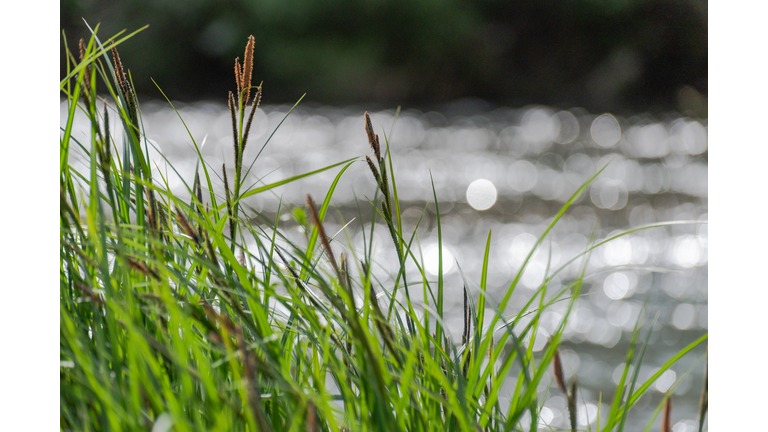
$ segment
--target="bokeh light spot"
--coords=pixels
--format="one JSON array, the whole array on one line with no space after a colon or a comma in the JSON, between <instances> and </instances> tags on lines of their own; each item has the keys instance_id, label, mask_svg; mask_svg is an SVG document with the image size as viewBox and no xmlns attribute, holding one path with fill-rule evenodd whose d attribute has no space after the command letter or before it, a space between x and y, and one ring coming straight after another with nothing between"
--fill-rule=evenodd
<instances>
[{"instance_id":1,"label":"bokeh light spot","mask_svg":"<svg viewBox=\"0 0 768 432\"><path fill-rule=\"evenodd\" d=\"M675 258L679 266L686 268L690 268L697 265L702 256L701 246L695 236L688 235L682 235L675 241Z\"/></svg>"},{"instance_id":2,"label":"bokeh light spot","mask_svg":"<svg viewBox=\"0 0 768 432\"><path fill-rule=\"evenodd\" d=\"M559 133L555 141L560 144L567 144L572 142L579 136L579 123L577 118L569 111L560 111L555 116L560 123Z\"/></svg>"},{"instance_id":3,"label":"bokeh light spot","mask_svg":"<svg viewBox=\"0 0 768 432\"><path fill-rule=\"evenodd\" d=\"M540 410L539 415L539 424L541 427L545 427L551 423L555 417L553 411L546 407L544 407Z\"/></svg>"},{"instance_id":4,"label":"bokeh light spot","mask_svg":"<svg viewBox=\"0 0 768 432\"><path fill-rule=\"evenodd\" d=\"M424 252L424 267L426 271L434 276L438 275L439 271L440 257L439 253L440 251L437 244L429 245ZM442 250L443 274L446 274L452 271L454 266L454 256L444 244Z\"/></svg>"},{"instance_id":5,"label":"bokeh light spot","mask_svg":"<svg viewBox=\"0 0 768 432\"><path fill-rule=\"evenodd\" d=\"M493 183L485 179L479 179L472 182L469 186L466 192L467 200L470 206L477 210L486 210L492 207L496 201L497 197L497 191Z\"/></svg>"},{"instance_id":6,"label":"bokeh light spot","mask_svg":"<svg viewBox=\"0 0 768 432\"><path fill-rule=\"evenodd\" d=\"M597 419L597 406L592 403L587 403L586 405L582 405L577 408L577 417L579 425L584 426L594 423Z\"/></svg>"},{"instance_id":7,"label":"bokeh light spot","mask_svg":"<svg viewBox=\"0 0 768 432\"><path fill-rule=\"evenodd\" d=\"M630 286L629 278L623 272L616 272L607 277L604 283L604 292L610 299L617 300L624 298L628 293Z\"/></svg>"},{"instance_id":8,"label":"bokeh light spot","mask_svg":"<svg viewBox=\"0 0 768 432\"><path fill-rule=\"evenodd\" d=\"M694 322L695 314L695 309L693 305L684 303L677 306L674 311L672 317L672 324L679 329L684 330L690 328Z\"/></svg>"},{"instance_id":9,"label":"bokeh light spot","mask_svg":"<svg viewBox=\"0 0 768 432\"><path fill-rule=\"evenodd\" d=\"M658 391L663 393L667 391L674 383L676 379L676 373L671 370L667 370L659 376L655 383L655 387ZM657 370L652 373L655 373L659 370Z\"/></svg>"},{"instance_id":10,"label":"bokeh light spot","mask_svg":"<svg viewBox=\"0 0 768 432\"><path fill-rule=\"evenodd\" d=\"M617 120L611 114L604 114L594 119L590 129L590 133L595 143L604 148L608 148L613 146L618 143L621 137L621 129Z\"/></svg>"}]
</instances>

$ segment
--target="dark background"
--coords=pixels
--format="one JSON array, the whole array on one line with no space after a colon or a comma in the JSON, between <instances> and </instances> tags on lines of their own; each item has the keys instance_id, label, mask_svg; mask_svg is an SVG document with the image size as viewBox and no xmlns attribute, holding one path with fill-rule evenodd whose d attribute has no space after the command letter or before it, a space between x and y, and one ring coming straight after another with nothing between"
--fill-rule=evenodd
<instances>
[{"instance_id":1,"label":"dark background","mask_svg":"<svg viewBox=\"0 0 768 432\"><path fill-rule=\"evenodd\" d=\"M706 117L708 24L706 0L543 0L535 1L387 0L369 1L337 0L228 0L222 1L206 0L62 0L60 20L70 46L89 34L81 18L93 25L101 23L99 34L103 41L122 29L134 30L148 23L150 27L119 48L124 66L131 70L138 93L151 98L162 97L149 78L153 77L170 98L180 100L225 99L227 90L234 90L234 57L241 57L249 34L256 38L254 84L264 81L264 100L268 103L291 103L307 92L306 101L337 105L365 103L386 106L428 107L464 98L478 98L492 104L514 106L536 103L567 108L579 105L591 111L634 112L663 112L673 110ZM65 76L62 53L61 76Z\"/></svg>"}]
</instances>

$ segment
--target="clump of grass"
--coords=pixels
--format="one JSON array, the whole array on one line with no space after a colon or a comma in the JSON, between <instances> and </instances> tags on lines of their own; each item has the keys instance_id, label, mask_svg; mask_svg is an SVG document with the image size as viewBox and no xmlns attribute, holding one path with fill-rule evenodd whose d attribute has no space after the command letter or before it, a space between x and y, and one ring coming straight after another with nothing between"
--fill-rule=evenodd
<instances>
[{"instance_id":1,"label":"clump of grass","mask_svg":"<svg viewBox=\"0 0 768 432\"><path fill-rule=\"evenodd\" d=\"M323 223L342 175L358 157L270 184L246 186L244 181L259 156L245 170L244 152L253 115L261 100L261 86L257 86L251 102L254 38L248 40L243 63L235 62L237 97L230 91L228 99L233 125L234 178L231 185L223 165L224 198L214 192L214 179L194 137L189 135L200 162L193 179L181 179L187 191L184 197L172 192L163 173L151 167L141 120L141 110L117 50L119 33L104 46L94 32L88 43L80 42L80 62L69 53L68 74L59 86L69 103L69 116L61 134L60 225L61 430L150 430L157 421L171 419L174 430L291 431L329 431L536 430L541 406L539 388L554 360L557 386L568 396L572 430L576 430L576 381L567 393L558 350L569 314L581 292L589 252L613 238L651 226L635 228L601 242L594 241L580 256L583 271L556 293L546 292L550 280L562 269L552 269L521 312L507 316L504 311L531 256L553 227L599 172L594 175L567 201L534 246L498 304L486 295L491 236L488 232L478 297L470 293L465 282L462 340L452 340L444 330L442 256L437 283L427 277L414 249L415 234L403 231L392 159L386 135L382 144L367 113L361 123L374 154L365 158L378 189L371 211L372 223L380 216L385 222L400 262L390 280L377 280L370 271L377 256L348 247L337 261ZM311 225L306 244L292 243L279 234L279 215L271 221L244 205L245 198L326 170L340 168L323 201L306 200ZM652 377L635 388L639 376L625 371L602 431L622 430L627 413L665 370L707 338L703 336L675 355ZM567 301L566 313L544 350L534 356L533 345L542 314L556 301ZM90 119L90 142L77 142L72 136L72 120L77 109ZM637 343L642 326L636 326L627 360L638 370L645 346ZM67 160L74 145L89 159L88 171L79 173ZM409 289L423 290L426 315L415 314ZM500 403L502 386L510 379L514 389L509 404ZM122 140L109 133L109 118L116 118L122 126ZM406 262L419 269L420 280L406 282ZM521 319L528 314L535 317L523 326ZM434 193L440 243L438 202ZM293 213L306 222L304 210ZM404 303L396 296L402 284ZM104 100L103 115L95 107Z\"/></svg>"}]
</instances>

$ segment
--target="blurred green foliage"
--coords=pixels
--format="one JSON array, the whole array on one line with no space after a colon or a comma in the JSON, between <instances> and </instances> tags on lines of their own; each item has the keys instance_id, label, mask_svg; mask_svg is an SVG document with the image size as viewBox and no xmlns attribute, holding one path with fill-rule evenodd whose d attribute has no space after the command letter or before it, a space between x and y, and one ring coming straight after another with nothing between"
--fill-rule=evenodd
<instances>
[{"instance_id":1,"label":"blurred green foliage","mask_svg":"<svg viewBox=\"0 0 768 432\"><path fill-rule=\"evenodd\" d=\"M540 1L384 0L258 0L185 0L125 0L121 1L61 0L61 24L71 45L89 34L81 18L93 25L100 22L103 36L149 24L149 28L120 50L125 65L132 71L138 93L159 98L150 76L173 98L184 100L207 98L221 99L235 84L228 77L250 33L256 37L254 81L263 81L270 102L293 102L306 91L308 100L329 104L372 103L426 106L474 96L497 104L518 105L529 103L584 107L593 110L634 110L677 109L682 88L707 94L707 5L702 0L544 0Z\"/></svg>"}]
</instances>

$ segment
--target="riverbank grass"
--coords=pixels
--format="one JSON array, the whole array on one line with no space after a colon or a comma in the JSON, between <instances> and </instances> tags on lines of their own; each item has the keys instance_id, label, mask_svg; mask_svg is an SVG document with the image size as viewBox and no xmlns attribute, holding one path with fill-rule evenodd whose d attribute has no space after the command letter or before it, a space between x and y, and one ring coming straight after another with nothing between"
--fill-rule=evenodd
<instances>
[{"instance_id":1,"label":"riverbank grass","mask_svg":"<svg viewBox=\"0 0 768 432\"><path fill-rule=\"evenodd\" d=\"M182 178L169 162L169 172L152 166L140 108L129 73L130 58L121 60L116 47L137 32L103 41L94 35L68 50L68 74L59 85L69 104L68 118L60 133L60 422L62 430L381 431L487 431L538 430L546 394L561 392L569 402L569 417L560 430L586 429L576 418L577 405L584 403L576 379L566 382L558 349L574 303L581 295L589 252L616 237L663 224L630 229L609 239L595 240L573 261L581 266L581 274L554 292L547 284L563 268L552 268L522 310L510 315L506 309L529 259L573 203L600 172L583 184L556 214L502 294L485 296L492 234L488 231L480 281L465 281L462 337L452 338L445 329L443 256L436 280L426 275L415 232L405 232L401 217L397 184L387 135L365 115L359 123L369 139L360 146L362 155L273 183L248 183L249 173L258 169L258 159L243 160L251 123L262 96L262 87L252 81L254 40L249 38L242 62L235 60L235 85L227 97L232 119L233 167L213 167L205 161L194 136L188 138L199 159L194 178ZM601 431L624 430L628 412L668 368L707 339L706 334L676 354L645 382L638 375L654 320L642 314L632 334L623 374L613 394L600 395L611 407L592 426ZM353 163L366 164L378 186L359 213L370 222L363 251L355 249L324 229L334 192ZM306 242L297 245L281 235L280 214L270 220L247 206L247 198L330 169L337 173L324 196L310 197L291 214L307 231ZM376 279L371 271L375 263L371 245L376 220L384 223L400 264L386 280ZM542 314L557 301L568 304L561 322L540 352L533 352ZM90 120L87 140L76 139L72 129L76 112ZM179 177L185 188L183 197L172 193L167 175ZM69 162L76 151L88 160L80 171ZM442 244L438 196L433 193L438 229L438 244ZM410 299L414 292L423 293L424 305L415 305ZM418 268L418 278L405 271L406 265ZM120 124L119 135L110 134L110 124ZM472 293L468 286L479 286L479 293Z\"/></svg>"}]
</instances>

